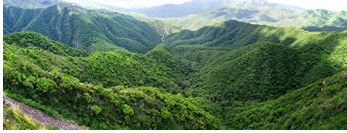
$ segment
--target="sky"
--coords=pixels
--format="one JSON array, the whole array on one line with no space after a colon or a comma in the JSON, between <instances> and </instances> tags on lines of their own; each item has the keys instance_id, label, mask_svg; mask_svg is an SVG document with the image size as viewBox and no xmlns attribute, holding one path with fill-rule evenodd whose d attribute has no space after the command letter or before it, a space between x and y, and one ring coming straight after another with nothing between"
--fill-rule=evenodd
<instances>
[{"instance_id":1,"label":"sky","mask_svg":"<svg viewBox=\"0 0 347 133\"><path fill-rule=\"evenodd\" d=\"M268 2L275 3L279 3L289 5L296 6L308 9L326 9L335 11L339 11L343 10L347 11L347 1L345 0L267 0ZM192 0L88 0L90 1L94 1L106 4L109 4L125 8L132 8L147 7L158 6L166 4L179 4L190 1ZM77 2L82 1L84 0L66 0L68 1L72 1Z\"/></svg>"}]
</instances>

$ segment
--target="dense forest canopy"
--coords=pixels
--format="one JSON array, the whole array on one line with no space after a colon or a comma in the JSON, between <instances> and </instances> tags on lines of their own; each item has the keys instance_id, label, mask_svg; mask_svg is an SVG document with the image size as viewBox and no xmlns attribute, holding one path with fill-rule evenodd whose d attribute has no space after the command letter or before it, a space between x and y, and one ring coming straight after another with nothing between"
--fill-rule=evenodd
<instances>
[{"instance_id":1,"label":"dense forest canopy","mask_svg":"<svg viewBox=\"0 0 347 133\"><path fill-rule=\"evenodd\" d=\"M347 31L309 32L301 29L277 27L241 22L234 20L222 21L209 26L202 27L191 25L197 30L183 30L170 21L149 19L134 15L132 16L106 10L94 10L65 5L49 5L44 8L26 9L13 6L4 6L3 69L3 86L5 95L36 109L56 119L72 120L81 126L85 126L93 130L102 129L114 130L118 129L149 130L215 130L227 129L231 130L254 129L347 129L346 113L347 105ZM4 129L57 129L57 127L42 125L32 120L10 105L4 104L4 116L10 121L4 122ZM245 13L244 9L238 9L236 13L226 8L221 11L231 14ZM221 8L218 7L205 15L212 18L215 11ZM336 13L322 11L329 18ZM319 11L306 11L312 15ZM198 24L198 18L192 22ZM314 20L306 23L316 23ZM313 29L318 27L305 27ZM269 11L264 9L262 13Z\"/></svg>"},{"instance_id":2,"label":"dense forest canopy","mask_svg":"<svg viewBox=\"0 0 347 133\"><path fill-rule=\"evenodd\" d=\"M110 12L99 12L95 10L87 10L65 5L56 5L43 9L24 9L16 7L4 7L4 34L23 31L33 31L44 35L53 40L67 44L72 47L85 52L91 53L95 51L107 51L120 50L141 53L145 53L153 48L162 41L160 35L146 23L138 20L130 16L118 13Z\"/></svg>"}]
</instances>

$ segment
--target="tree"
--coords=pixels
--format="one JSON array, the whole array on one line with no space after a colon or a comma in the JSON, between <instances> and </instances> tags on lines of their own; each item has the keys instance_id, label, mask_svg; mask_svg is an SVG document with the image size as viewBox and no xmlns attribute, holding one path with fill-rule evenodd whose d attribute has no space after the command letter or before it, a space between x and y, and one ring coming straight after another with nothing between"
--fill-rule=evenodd
<instances>
[{"instance_id":1,"label":"tree","mask_svg":"<svg viewBox=\"0 0 347 133\"><path fill-rule=\"evenodd\" d=\"M53 80L49 79L48 79L44 77L45 78L40 78L36 80L37 86L37 90L41 91L45 93L47 92L52 93L56 92L57 90L57 85Z\"/></svg>"}]
</instances>

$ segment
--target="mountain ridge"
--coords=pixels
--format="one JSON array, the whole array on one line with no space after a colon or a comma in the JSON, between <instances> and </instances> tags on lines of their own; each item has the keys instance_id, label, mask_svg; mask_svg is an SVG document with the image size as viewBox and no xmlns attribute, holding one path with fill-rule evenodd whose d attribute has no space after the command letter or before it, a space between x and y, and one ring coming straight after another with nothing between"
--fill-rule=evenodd
<instances>
[{"instance_id":1,"label":"mountain ridge","mask_svg":"<svg viewBox=\"0 0 347 133\"><path fill-rule=\"evenodd\" d=\"M86 10L60 4L61 5L56 5L43 9L38 12L33 12L34 9L23 9L23 12L29 12L33 17L31 19L24 22L20 19L13 19L12 15L5 16L4 23L9 23L8 20L12 20L17 23L25 23L19 26L13 25L15 30L8 32L30 31L37 32L47 36L56 41L68 44L68 45L83 51L90 53L97 50L104 51L119 49L125 49L133 52L144 53L155 47L156 45L160 43L160 35L154 30L145 22L139 21L132 17L118 13L110 12L101 13L94 10ZM5 15L13 9L17 9L22 10L19 8L5 7L4 10ZM7 29L12 29L11 24L4 28Z\"/></svg>"}]
</instances>

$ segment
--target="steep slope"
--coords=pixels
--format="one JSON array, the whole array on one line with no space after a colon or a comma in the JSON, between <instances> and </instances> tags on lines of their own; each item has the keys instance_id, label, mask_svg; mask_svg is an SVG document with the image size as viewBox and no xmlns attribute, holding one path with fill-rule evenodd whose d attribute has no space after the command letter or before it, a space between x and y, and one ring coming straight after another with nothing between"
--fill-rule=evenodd
<instances>
[{"instance_id":1,"label":"steep slope","mask_svg":"<svg viewBox=\"0 0 347 133\"><path fill-rule=\"evenodd\" d=\"M23 9L18 7L14 7L13 6L9 7L4 7L4 22L3 20L4 25L4 35L11 34L9 33L17 32L21 31L23 27L27 26L30 22L41 10L42 9L31 9L33 10ZM6 30L7 32L6 34L5 32Z\"/></svg>"},{"instance_id":2,"label":"steep slope","mask_svg":"<svg viewBox=\"0 0 347 133\"><path fill-rule=\"evenodd\" d=\"M24 104L10 98L6 96L4 96L4 108L7 112L3 114L7 117L6 119L5 126L10 129L17 130L25 130L30 129L35 130L39 129L44 130L50 129L49 130L55 129L70 130L79 130L88 129L88 128L79 126L75 123L72 121L65 121L64 119L56 120L52 118L41 112L40 111L25 105ZM22 124L17 124L17 123L21 123Z\"/></svg>"},{"instance_id":3,"label":"steep slope","mask_svg":"<svg viewBox=\"0 0 347 133\"><path fill-rule=\"evenodd\" d=\"M154 50L147 53L146 55L120 51L104 52L96 52L88 56L84 53L76 50L65 45L51 40L39 34L30 32L26 32L22 33L15 33L4 37L4 47L11 50L4 50L5 59L10 60L19 60L23 58L28 60L46 71L57 71L72 75L78 78L83 82L87 82L95 84L101 84L105 87L108 87L120 85L131 87L142 86L151 86L160 88L164 88L169 92L177 94L181 91L180 87L181 81L177 81L179 80L191 71L189 67L167 51L157 48ZM23 53L17 50L17 47L31 49ZM74 58L73 56L80 57L84 58Z\"/></svg>"},{"instance_id":4,"label":"steep slope","mask_svg":"<svg viewBox=\"0 0 347 133\"><path fill-rule=\"evenodd\" d=\"M314 129L325 130L331 130L346 129L346 120L344 116L347 112L347 90L346 92L347 84L347 73L343 72L327 78L318 81L308 86L291 92L277 99L261 103L250 103L247 105L235 104L235 106L229 108L227 123L231 129L266 129L295 130L299 129L304 130L310 130Z\"/></svg>"},{"instance_id":5,"label":"steep slope","mask_svg":"<svg viewBox=\"0 0 347 133\"><path fill-rule=\"evenodd\" d=\"M346 53L346 40L347 34L338 32L317 32L313 33L295 29L267 27L267 26L253 25L235 21L226 21L225 23L209 27L205 27L197 31L183 31L177 34L173 34L167 38L167 45L172 48L174 54L190 61L192 68L195 72L189 75L191 84L184 92L188 95L203 97L219 103L223 106L226 107L237 101L265 101L269 99L273 99L285 94L290 90L306 86L316 81L329 76L346 69L345 64L345 57L341 57ZM262 43L268 41L273 43Z\"/></svg>"},{"instance_id":6,"label":"steep slope","mask_svg":"<svg viewBox=\"0 0 347 133\"><path fill-rule=\"evenodd\" d=\"M293 88L298 83L299 79L296 79L299 72L295 71L299 65L298 61L298 52L280 44L264 43L260 43L241 49L236 53L230 54L224 57L230 56L226 60L214 65L212 69L206 75L203 79L205 79L206 84L203 88L215 88L208 90L213 91L208 93L213 94L217 97L216 101L228 100L233 101L238 101L259 100L263 101L286 93L287 89ZM240 56L239 51L247 51Z\"/></svg>"},{"instance_id":7,"label":"steep slope","mask_svg":"<svg viewBox=\"0 0 347 133\"><path fill-rule=\"evenodd\" d=\"M195 91L195 95L209 94L211 100L221 103L222 106L227 106L236 101L248 101L253 100L264 101L278 97L293 89L301 87L338 72L342 67L332 63L331 60L324 58L330 54L321 51L323 50L317 46L304 48L296 50L281 44L265 43L260 43L238 49L221 55L214 58L212 62L200 70L199 75L203 75L199 79L204 82L198 82L198 87Z\"/></svg>"},{"instance_id":8,"label":"steep slope","mask_svg":"<svg viewBox=\"0 0 347 133\"><path fill-rule=\"evenodd\" d=\"M9 6L14 6L23 8L27 9L31 9L44 8L57 4L71 4L63 0L4 0L3 3L3 5L8 7Z\"/></svg>"},{"instance_id":9,"label":"steep slope","mask_svg":"<svg viewBox=\"0 0 347 133\"><path fill-rule=\"evenodd\" d=\"M3 104L3 112L4 110L3 117L3 129L6 130L59 130L59 128L57 128L39 123L38 122L33 120L22 112L16 107L14 107L9 104Z\"/></svg>"},{"instance_id":10,"label":"steep slope","mask_svg":"<svg viewBox=\"0 0 347 133\"><path fill-rule=\"evenodd\" d=\"M185 98L180 94L174 95L165 91L164 89L170 90L170 87L176 88L173 86L164 86L168 80L173 83L172 77L177 78L181 77L178 69L182 67L161 64L165 61L157 60L156 55L163 55L170 56L169 52L158 47L154 52L147 55L134 54L120 51L110 52L98 52L94 53L90 56L82 58L80 57L62 56L54 54L44 49L32 46L24 48L18 46L28 46L27 44L13 45L8 45L5 36L4 47L4 90L8 96L44 112L49 116L56 117L58 113L63 115L64 119L74 120L80 125L84 125L93 129L224 129L219 115L214 117L211 113L220 111L217 106L212 108L210 102L202 99ZM85 77L91 80L102 80L96 84L91 84L79 77L85 73L94 72L97 74L104 74L105 79L99 79L93 73ZM160 89L149 87L136 87L140 84L148 85L152 84L166 87ZM139 83L138 79L147 79L151 81ZM109 80L119 81L123 81L126 83L112 82ZM177 72L177 77L171 76ZM19 34L14 34L10 36L15 36ZM137 77L143 75L147 77ZM170 59L175 62L176 59ZM162 54L155 54L158 52Z\"/></svg>"},{"instance_id":11,"label":"steep slope","mask_svg":"<svg viewBox=\"0 0 347 133\"><path fill-rule=\"evenodd\" d=\"M84 82L89 82L95 84L101 84L106 87L121 85L130 87L141 86L151 86L165 89L169 92L176 94L181 92L179 79L185 76L190 70L184 63L178 64L179 62L172 56L168 53L164 52L159 52L151 51L147 54L143 55L126 52L116 51L111 52L95 53L83 60L88 64L83 65L84 70L78 77ZM176 64L165 64L170 61ZM165 62L158 58L167 59Z\"/></svg>"},{"instance_id":12,"label":"steep slope","mask_svg":"<svg viewBox=\"0 0 347 133\"><path fill-rule=\"evenodd\" d=\"M173 47L181 45L197 45L197 44L210 47L222 47L235 48L245 46L259 42L268 41L276 43L282 43L286 45L304 43L306 43L310 40L306 40L307 37L311 37L308 35L314 35L319 33L306 34L308 33L306 32L292 28L291 29L285 28L278 28L261 25L255 25L241 22L232 20L215 24L214 26L210 26L204 27L196 31L191 31L187 30L177 33L172 34L166 38L168 46Z\"/></svg>"},{"instance_id":13,"label":"steep slope","mask_svg":"<svg viewBox=\"0 0 347 133\"><path fill-rule=\"evenodd\" d=\"M296 47L303 46L309 44L322 44L319 42L325 42L335 46L337 44L330 43L327 41L335 37L340 37L340 35L345 35L345 33L340 34L337 32L308 32L292 28L279 28L262 25L258 25L250 24L232 20L219 23L212 26L207 26L200 29L196 31L185 30L179 33L172 34L165 39L167 40L166 44L170 47L175 47L181 45L197 45L211 47L224 47L229 50L259 42L267 41L277 43L281 43L285 45ZM338 41L337 39L332 41Z\"/></svg>"},{"instance_id":14,"label":"steep slope","mask_svg":"<svg viewBox=\"0 0 347 133\"><path fill-rule=\"evenodd\" d=\"M4 42L8 44L14 45L25 48L30 47L35 47L46 50L53 53L58 55L67 56L84 57L88 55L87 53L81 52L70 47L64 44L54 41L53 41L46 37L40 34L32 32L17 32L19 33L14 33L10 35L4 37Z\"/></svg>"},{"instance_id":15,"label":"steep slope","mask_svg":"<svg viewBox=\"0 0 347 133\"><path fill-rule=\"evenodd\" d=\"M144 53L155 47L161 40L161 36L156 33L147 23L139 21L132 17L114 12L91 10L86 10L64 5L56 5L44 9L35 15L33 14L30 16L34 16L27 25L20 25L24 27L15 27L17 31L32 31L40 33L52 39L66 44L80 50L90 53L96 51L111 51L117 49L125 49L133 52ZM5 8L3 13L7 13L11 12L11 8ZM13 19L15 23L22 23L21 19ZM23 12L34 12L30 9L27 9ZM6 18L4 23L8 23ZM7 30L11 28L9 24Z\"/></svg>"}]
</instances>

